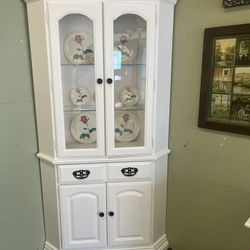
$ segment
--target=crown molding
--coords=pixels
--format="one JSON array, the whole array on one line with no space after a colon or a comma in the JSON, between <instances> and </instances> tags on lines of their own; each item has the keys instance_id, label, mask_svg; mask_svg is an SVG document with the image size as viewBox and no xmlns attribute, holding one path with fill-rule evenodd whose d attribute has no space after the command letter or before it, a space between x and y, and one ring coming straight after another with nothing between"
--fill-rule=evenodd
<instances>
[{"instance_id":1,"label":"crown molding","mask_svg":"<svg viewBox=\"0 0 250 250\"><path fill-rule=\"evenodd\" d=\"M146 1L155 2L166 2L170 3L174 5L176 4L178 0L135 0L138 1L144 1L148 2ZM45 0L22 0L27 4L28 4L32 2L43 1ZM131 0L116 0L119 1L133 1ZM81 1L84 3L84 0ZM110 1L112 0L107 0ZM104 1L106 0L102 0ZM70 2L69 0L68 2Z\"/></svg>"}]
</instances>

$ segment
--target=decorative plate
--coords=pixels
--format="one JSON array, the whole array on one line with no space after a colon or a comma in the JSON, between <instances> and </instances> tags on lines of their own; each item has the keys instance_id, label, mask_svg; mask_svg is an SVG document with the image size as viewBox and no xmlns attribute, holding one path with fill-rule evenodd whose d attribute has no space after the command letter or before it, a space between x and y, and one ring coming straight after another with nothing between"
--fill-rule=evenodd
<instances>
[{"instance_id":1,"label":"decorative plate","mask_svg":"<svg viewBox=\"0 0 250 250\"><path fill-rule=\"evenodd\" d=\"M135 139L136 139L139 134L140 130L139 121L136 115L130 112L123 112L116 114L115 121L115 140L121 142L129 142L134 140Z\"/></svg>"},{"instance_id":2,"label":"decorative plate","mask_svg":"<svg viewBox=\"0 0 250 250\"><path fill-rule=\"evenodd\" d=\"M122 63L132 63L136 57L137 55L137 42L133 39L132 41L127 34L121 34L118 39L118 41L115 41L115 45L114 50L116 51L120 51L122 55L121 56Z\"/></svg>"},{"instance_id":3,"label":"decorative plate","mask_svg":"<svg viewBox=\"0 0 250 250\"><path fill-rule=\"evenodd\" d=\"M84 144L88 143L92 143L96 142L96 118L94 114L85 112L87 113L80 113L74 116L71 121L70 128L71 134L74 140L80 143Z\"/></svg>"},{"instance_id":4,"label":"decorative plate","mask_svg":"<svg viewBox=\"0 0 250 250\"><path fill-rule=\"evenodd\" d=\"M138 103L139 99L139 93L137 89L132 87L124 87L126 88L122 88L120 92L120 101L124 104L129 106L136 105Z\"/></svg>"},{"instance_id":5,"label":"decorative plate","mask_svg":"<svg viewBox=\"0 0 250 250\"><path fill-rule=\"evenodd\" d=\"M70 99L73 104L77 106L80 106L86 104L90 99L91 95L88 89L84 87L75 87L77 88L73 88L70 93Z\"/></svg>"},{"instance_id":6,"label":"decorative plate","mask_svg":"<svg viewBox=\"0 0 250 250\"><path fill-rule=\"evenodd\" d=\"M94 49L93 36L90 34L86 32L81 31L77 31L69 34L66 38L64 42L64 52L65 56L70 63L77 64L93 64L94 62Z\"/></svg>"}]
</instances>

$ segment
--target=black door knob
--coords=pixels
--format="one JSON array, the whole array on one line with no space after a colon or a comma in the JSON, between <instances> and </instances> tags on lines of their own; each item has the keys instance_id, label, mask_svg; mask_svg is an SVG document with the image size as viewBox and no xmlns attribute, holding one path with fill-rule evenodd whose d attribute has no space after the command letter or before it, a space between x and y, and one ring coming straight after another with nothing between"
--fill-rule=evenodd
<instances>
[{"instance_id":1,"label":"black door knob","mask_svg":"<svg viewBox=\"0 0 250 250\"><path fill-rule=\"evenodd\" d=\"M104 81L100 78L98 78L97 81L98 84L102 84L103 82Z\"/></svg>"},{"instance_id":2,"label":"black door knob","mask_svg":"<svg viewBox=\"0 0 250 250\"><path fill-rule=\"evenodd\" d=\"M104 217L104 213L102 212L100 212L99 215L100 217Z\"/></svg>"},{"instance_id":3,"label":"black door knob","mask_svg":"<svg viewBox=\"0 0 250 250\"><path fill-rule=\"evenodd\" d=\"M108 78L107 81L108 84L112 84L113 80L110 78Z\"/></svg>"},{"instance_id":4,"label":"black door knob","mask_svg":"<svg viewBox=\"0 0 250 250\"><path fill-rule=\"evenodd\" d=\"M110 211L109 214L109 216L112 216L110 217L114 216L114 212L112 211Z\"/></svg>"}]
</instances>

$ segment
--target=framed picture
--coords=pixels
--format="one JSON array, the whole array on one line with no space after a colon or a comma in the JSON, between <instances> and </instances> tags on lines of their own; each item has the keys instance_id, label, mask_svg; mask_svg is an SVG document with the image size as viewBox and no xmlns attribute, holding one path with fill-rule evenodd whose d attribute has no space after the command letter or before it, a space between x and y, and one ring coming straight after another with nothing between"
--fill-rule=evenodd
<instances>
[{"instance_id":1,"label":"framed picture","mask_svg":"<svg viewBox=\"0 0 250 250\"><path fill-rule=\"evenodd\" d=\"M237 25L222 27L218 27L205 29L204 38L203 58L201 84L199 117L198 127L238 133L250 135L250 24Z\"/></svg>"},{"instance_id":2,"label":"framed picture","mask_svg":"<svg viewBox=\"0 0 250 250\"><path fill-rule=\"evenodd\" d=\"M234 7L239 6L246 5L250 4L250 0L223 0L223 7L226 8Z\"/></svg>"}]
</instances>

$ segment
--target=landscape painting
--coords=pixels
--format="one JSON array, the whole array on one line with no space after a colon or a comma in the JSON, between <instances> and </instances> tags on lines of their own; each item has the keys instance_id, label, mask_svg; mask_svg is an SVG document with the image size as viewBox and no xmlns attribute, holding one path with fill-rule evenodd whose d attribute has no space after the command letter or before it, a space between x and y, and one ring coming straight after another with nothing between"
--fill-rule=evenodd
<instances>
[{"instance_id":1,"label":"landscape painting","mask_svg":"<svg viewBox=\"0 0 250 250\"><path fill-rule=\"evenodd\" d=\"M215 65L218 66L231 66L233 65L235 60L236 44L236 39L234 38L231 38L227 39L219 39L215 40L215 52L214 56L215 60Z\"/></svg>"},{"instance_id":2,"label":"landscape painting","mask_svg":"<svg viewBox=\"0 0 250 250\"><path fill-rule=\"evenodd\" d=\"M240 65L250 65L250 38L242 40L239 41L239 51L237 57L237 64Z\"/></svg>"},{"instance_id":3,"label":"landscape painting","mask_svg":"<svg viewBox=\"0 0 250 250\"><path fill-rule=\"evenodd\" d=\"M231 68L215 68L213 73L213 77L212 92L215 93L230 93L232 88L232 83L233 69Z\"/></svg>"},{"instance_id":4,"label":"landscape painting","mask_svg":"<svg viewBox=\"0 0 250 250\"><path fill-rule=\"evenodd\" d=\"M216 94L212 94L211 101L210 118L215 119L228 119L230 114L230 101L231 103L230 97L231 99L230 95Z\"/></svg>"},{"instance_id":5,"label":"landscape painting","mask_svg":"<svg viewBox=\"0 0 250 250\"><path fill-rule=\"evenodd\" d=\"M232 115L231 119L234 120L241 121L250 122L250 96L244 96L238 95L240 96L234 96L232 102Z\"/></svg>"},{"instance_id":6,"label":"landscape painting","mask_svg":"<svg viewBox=\"0 0 250 250\"><path fill-rule=\"evenodd\" d=\"M236 67L235 69L234 82L233 93L236 94L250 94L250 67Z\"/></svg>"}]
</instances>

